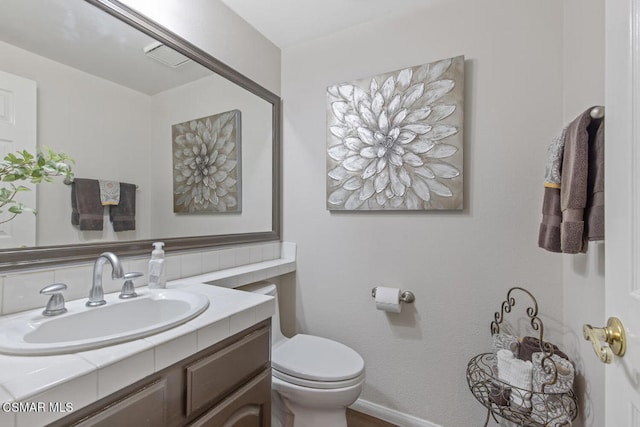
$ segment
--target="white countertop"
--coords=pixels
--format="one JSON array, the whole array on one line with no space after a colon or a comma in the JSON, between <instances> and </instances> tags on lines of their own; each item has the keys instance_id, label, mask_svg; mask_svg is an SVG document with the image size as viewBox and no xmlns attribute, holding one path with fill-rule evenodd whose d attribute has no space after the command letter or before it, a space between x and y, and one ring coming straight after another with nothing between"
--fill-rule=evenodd
<instances>
[{"instance_id":1,"label":"white countertop","mask_svg":"<svg viewBox=\"0 0 640 427\"><path fill-rule=\"evenodd\" d=\"M276 311L273 297L210 285L212 283L230 287L262 279L262 268L236 267L242 271L222 271L169 282L167 287L197 292L207 296L210 301L209 307L201 314L188 322L167 331L129 342L72 354L41 356L20 356L0 355L0 426L39 427L67 415L151 374L161 370L189 356L272 316ZM295 270L295 260L292 265L275 259L269 267L281 274ZM135 290L142 295L147 289L143 287Z\"/></svg>"}]
</instances>

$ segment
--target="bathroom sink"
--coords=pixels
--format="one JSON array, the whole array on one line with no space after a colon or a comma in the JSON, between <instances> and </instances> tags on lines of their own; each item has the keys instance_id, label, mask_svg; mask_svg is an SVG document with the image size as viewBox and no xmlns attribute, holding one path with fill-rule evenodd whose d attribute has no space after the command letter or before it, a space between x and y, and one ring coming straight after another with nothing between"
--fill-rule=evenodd
<instances>
[{"instance_id":1,"label":"bathroom sink","mask_svg":"<svg viewBox=\"0 0 640 427\"><path fill-rule=\"evenodd\" d=\"M137 339L167 330L190 320L202 313L208 306L209 302L208 298L199 294L171 289L138 291L139 297L126 300L118 299L118 293L105 295L106 305L98 307L85 307L85 299L67 302L68 313L52 317L42 316L42 309L32 310L0 318L0 353L19 355L42 355L68 353L88 350Z\"/></svg>"}]
</instances>

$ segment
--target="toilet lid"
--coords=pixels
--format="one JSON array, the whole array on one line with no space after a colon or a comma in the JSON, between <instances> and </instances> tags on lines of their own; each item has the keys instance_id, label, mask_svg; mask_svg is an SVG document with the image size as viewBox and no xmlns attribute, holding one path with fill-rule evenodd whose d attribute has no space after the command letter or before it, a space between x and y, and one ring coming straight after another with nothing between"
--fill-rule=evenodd
<instances>
[{"instance_id":1,"label":"toilet lid","mask_svg":"<svg viewBox=\"0 0 640 427\"><path fill-rule=\"evenodd\" d=\"M287 375L308 380L325 382L334 381L343 381L353 379L361 375L364 371L364 361L358 353L345 345L329 339L303 334L298 334L274 349L272 355L272 367L276 370Z\"/></svg>"}]
</instances>

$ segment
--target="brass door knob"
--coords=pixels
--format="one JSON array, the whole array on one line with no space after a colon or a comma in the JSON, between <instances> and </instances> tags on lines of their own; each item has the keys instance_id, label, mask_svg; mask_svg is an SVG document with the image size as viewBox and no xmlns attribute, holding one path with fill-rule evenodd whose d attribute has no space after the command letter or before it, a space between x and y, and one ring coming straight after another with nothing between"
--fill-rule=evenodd
<instances>
[{"instance_id":1,"label":"brass door knob","mask_svg":"<svg viewBox=\"0 0 640 427\"><path fill-rule=\"evenodd\" d=\"M607 326L602 328L596 328L586 324L583 327L584 338L592 343L594 351L601 361L608 364L612 363L614 355L621 357L624 356L626 349L626 338L623 325L619 319L615 317L608 318ZM602 346L602 342L608 343L608 346Z\"/></svg>"}]
</instances>

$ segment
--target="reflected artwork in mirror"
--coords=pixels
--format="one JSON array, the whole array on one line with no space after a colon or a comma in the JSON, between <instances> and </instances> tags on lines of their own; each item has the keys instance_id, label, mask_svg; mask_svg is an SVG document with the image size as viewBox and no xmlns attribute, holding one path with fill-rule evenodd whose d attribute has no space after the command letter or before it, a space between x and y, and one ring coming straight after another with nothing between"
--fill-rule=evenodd
<instances>
[{"instance_id":1,"label":"reflected artwork in mirror","mask_svg":"<svg viewBox=\"0 0 640 427\"><path fill-rule=\"evenodd\" d=\"M238 109L211 116L195 119L172 126L174 212L183 213L206 213L241 212L240 182L241 176L241 156L239 156L241 140L241 113Z\"/></svg>"},{"instance_id":2,"label":"reflected artwork in mirror","mask_svg":"<svg viewBox=\"0 0 640 427\"><path fill-rule=\"evenodd\" d=\"M0 229L0 272L89 260L107 250L122 256L148 253L152 241L163 240L169 252L234 244L279 240L281 224L280 191L281 103L279 97L177 35L115 0L88 0L77 2L54 0L27 2L20 0L3 0L0 18L0 71L35 82L37 92L36 147L49 147L72 157L74 177L132 183L136 185L136 230L116 232L109 226L100 231L80 230L71 224L71 187L58 182L34 190L38 213L29 228L35 229L35 244L13 244L2 238L12 230ZM180 199L183 205L195 207L194 200L200 201L194 211L206 215L186 215L177 208L174 212L175 125L201 121L210 139L206 154L190 160L207 162L207 186L190 186L192 196ZM242 112L233 122L237 127L231 136L229 127L213 137L206 121L221 113ZM218 140L233 137L235 142L214 147ZM0 156L11 150L0 144ZM105 222L109 220L108 208L104 209ZM224 211L225 215L207 215ZM202 202L205 194L209 204Z\"/></svg>"}]
</instances>

